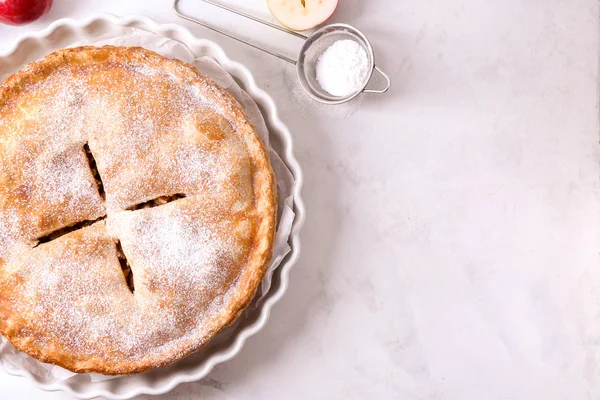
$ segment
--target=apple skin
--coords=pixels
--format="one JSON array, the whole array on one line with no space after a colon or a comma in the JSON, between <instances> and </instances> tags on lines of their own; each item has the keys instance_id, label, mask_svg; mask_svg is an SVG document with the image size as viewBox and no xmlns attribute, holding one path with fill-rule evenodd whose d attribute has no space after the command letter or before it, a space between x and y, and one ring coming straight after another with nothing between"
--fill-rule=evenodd
<instances>
[{"instance_id":1,"label":"apple skin","mask_svg":"<svg viewBox=\"0 0 600 400\"><path fill-rule=\"evenodd\" d=\"M53 0L0 0L0 22L3 23L13 25L20 25L35 21L36 20L46 14L52 6Z\"/></svg>"},{"instance_id":2,"label":"apple skin","mask_svg":"<svg viewBox=\"0 0 600 400\"><path fill-rule=\"evenodd\" d=\"M267 0L267 4L273 16L283 25L291 30L300 31L305 31L323 23L332 16L338 4L338 0Z\"/></svg>"}]
</instances>

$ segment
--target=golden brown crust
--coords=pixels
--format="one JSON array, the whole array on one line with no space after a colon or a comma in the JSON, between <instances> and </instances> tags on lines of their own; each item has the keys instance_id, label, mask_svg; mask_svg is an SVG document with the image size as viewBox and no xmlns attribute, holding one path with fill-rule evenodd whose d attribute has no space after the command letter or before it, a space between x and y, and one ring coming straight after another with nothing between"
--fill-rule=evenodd
<instances>
[{"instance_id":1,"label":"golden brown crust","mask_svg":"<svg viewBox=\"0 0 600 400\"><path fill-rule=\"evenodd\" d=\"M38 359L73 371L109 374L131 374L172 363L197 350L237 318L253 298L271 258L276 226L277 198L275 180L266 149L239 103L212 81L186 63L166 58L142 48L87 47L61 50L25 67L0 86L0 215L0 332L16 347ZM192 270L178 270L179 255L148 247L169 223L205 241L203 248L187 243L173 242L192 254L199 267ZM147 152L138 151L142 140L135 141L130 149L131 164L113 155L130 142L119 142L131 129L131 106L154 118L166 106L172 114L157 117L139 132L152 134ZM68 103L86 118L66 120L46 119L36 105L46 104L48 95L60 96L57 87L79 93ZM213 163L201 179L190 179L192 169L178 170L168 163L183 148L189 148L207 157L192 167ZM36 240L47 233L86 219L94 220L108 212L107 219L35 247ZM93 151L106 191L106 200L100 198L91 171L80 166L86 163L81 146L87 142ZM120 240L132 264L136 293L129 292L118 263L115 241ZM126 211L131 206L154 198L184 192L188 197L153 209ZM52 187L65 185L65 194L58 197L39 181L50 171L61 172ZM192 143L179 141L187 113L192 115ZM85 91L60 83L66 76L85 83ZM129 89L146 83L157 87L139 95ZM117 127L108 114L116 110L125 117ZM91 328L76 325L89 319L99 336L90 338ZM160 103L164 96L177 97L168 104ZM190 89L190 94L180 96L178 88ZM76 313L64 306L75 302ZM149 170L134 168L142 161ZM62 181L65 175L74 176L67 184ZM53 274L60 276L58 282L46 277ZM172 117L178 123L165 129ZM61 127L41 129L56 123ZM189 101L198 98L198 105Z\"/></svg>"}]
</instances>

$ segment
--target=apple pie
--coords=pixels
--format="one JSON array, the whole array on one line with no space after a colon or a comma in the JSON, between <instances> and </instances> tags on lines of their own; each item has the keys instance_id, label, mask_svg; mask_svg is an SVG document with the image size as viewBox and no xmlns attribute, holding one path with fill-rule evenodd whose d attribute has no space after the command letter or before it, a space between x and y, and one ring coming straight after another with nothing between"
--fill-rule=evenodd
<instances>
[{"instance_id":1,"label":"apple pie","mask_svg":"<svg viewBox=\"0 0 600 400\"><path fill-rule=\"evenodd\" d=\"M0 333L20 350L44 362L51 363L76 372L94 372L111 375L135 373L172 363L199 349L240 315L256 293L271 257L277 216L276 186L267 151L239 103L215 83L188 64L139 48L105 46L63 49L25 67L0 86Z\"/></svg>"}]
</instances>

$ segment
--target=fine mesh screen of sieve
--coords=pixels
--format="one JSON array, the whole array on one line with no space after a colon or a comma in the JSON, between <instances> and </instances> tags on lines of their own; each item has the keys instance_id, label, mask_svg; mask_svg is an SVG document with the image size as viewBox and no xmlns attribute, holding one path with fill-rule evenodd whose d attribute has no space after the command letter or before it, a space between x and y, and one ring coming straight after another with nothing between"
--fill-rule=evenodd
<instances>
[{"instance_id":1,"label":"fine mesh screen of sieve","mask_svg":"<svg viewBox=\"0 0 600 400\"><path fill-rule=\"evenodd\" d=\"M303 88L310 96L319 101L330 104L336 104L346 102L361 93L368 83L371 77L374 66L374 57L372 47L364 35L355 28L345 24L332 24L318 30L308 37L299 53L297 64L297 69L298 77ZM364 81L359 90L342 97L331 95L321 88L316 78L316 67L318 60L322 53L338 40L351 40L357 43L364 48L368 58L368 69L370 72L365 76Z\"/></svg>"}]
</instances>

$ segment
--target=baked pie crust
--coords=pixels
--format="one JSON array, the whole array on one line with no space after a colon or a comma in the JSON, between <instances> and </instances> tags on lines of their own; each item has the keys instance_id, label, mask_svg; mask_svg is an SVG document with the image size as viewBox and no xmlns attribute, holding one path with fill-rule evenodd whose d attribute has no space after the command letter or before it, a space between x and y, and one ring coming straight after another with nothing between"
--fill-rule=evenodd
<instances>
[{"instance_id":1,"label":"baked pie crust","mask_svg":"<svg viewBox=\"0 0 600 400\"><path fill-rule=\"evenodd\" d=\"M130 374L173 363L205 345L215 334L233 322L253 298L271 257L276 223L276 185L266 149L239 103L211 80L187 64L144 49L107 46L64 49L28 65L0 85L0 331L15 347L40 360L78 372Z\"/></svg>"}]
</instances>

